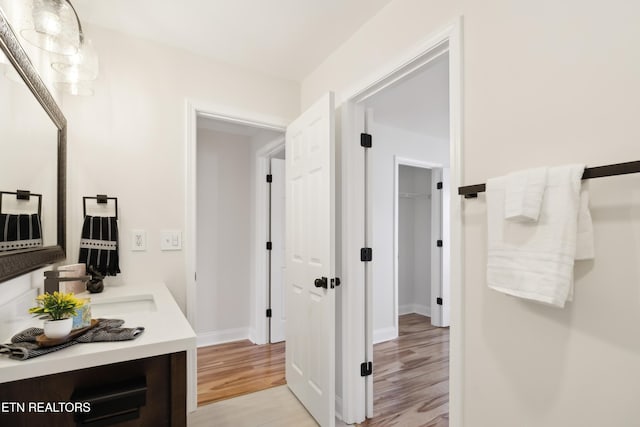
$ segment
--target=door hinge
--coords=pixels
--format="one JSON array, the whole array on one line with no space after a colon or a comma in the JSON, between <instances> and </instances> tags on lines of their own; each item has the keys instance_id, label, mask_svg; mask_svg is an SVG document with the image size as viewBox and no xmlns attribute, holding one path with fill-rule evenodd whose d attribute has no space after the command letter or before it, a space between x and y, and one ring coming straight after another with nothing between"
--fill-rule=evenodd
<instances>
[{"instance_id":1,"label":"door hinge","mask_svg":"<svg viewBox=\"0 0 640 427\"><path fill-rule=\"evenodd\" d=\"M443 240L437 240L437 247L443 247Z\"/></svg>"},{"instance_id":2,"label":"door hinge","mask_svg":"<svg viewBox=\"0 0 640 427\"><path fill-rule=\"evenodd\" d=\"M360 367L361 376L364 377L371 375L373 370L372 362L365 362L361 364Z\"/></svg>"},{"instance_id":3,"label":"door hinge","mask_svg":"<svg viewBox=\"0 0 640 427\"><path fill-rule=\"evenodd\" d=\"M341 285L341 281L340 278L335 277L337 278L332 278L330 281L330 286L332 289Z\"/></svg>"},{"instance_id":4,"label":"door hinge","mask_svg":"<svg viewBox=\"0 0 640 427\"><path fill-rule=\"evenodd\" d=\"M438 182L436 186L437 189L440 190L443 188L443 184L442 182Z\"/></svg>"},{"instance_id":5,"label":"door hinge","mask_svg":"<svg viewBox=\"0 0 640 427\"><path fill-rule=\"evenodd\" d=\"M271 318L272 316L272 308L271 310L270 308L266 310L266 316L267 318Z\"/></svg>"},{"instance_id":6,"label":"door hinge","mask_svg":"<svg viewBox=\"0 0 640 427\"><path fill-rule=\"evenodd\" d=\"M437 297L436 300L437 305L443 305L443 299L441 297Z\"/></svg>"},{"instance_id":7,"label":"door hinge","mask_svg":"<svg viewBox=\"0 0 640 427\"><path fill-rule=\"evenodd\" d=\"M266 181L267 183L271 183L272 181L272 174L267 174L266 177Z\"/></svg>"},{"instance_id":8,"label":"door hinge","mask_svg":"<svg viewBox=\"0 0 640 427\"><path fill-rule=\"evenodd\" d=\"M194 273L194 280L197 281L197 273Z\"/></svg>"},{"instance_id":9,"label":"door hinge","mask_svg":"<svg viewBox=\"0 0 640 427\"><path fill-rule=\"evenodd\" d=\"M365 148L371 148L372 146L372 135L370 134L365 133L361 133L360 145Z\"/></svg>"},{"instance_id":10,"label":"door hinge","mask_svg":"<svg viewBox=\"0 0 640 427\"><path fill-rule=\"evenodd\" d=\"M368 262L372 261L372 248L361 248L360 253L360 257L362 262Z\"/></svg>"},{"instance_id":11,"label":"door hinge","mask_svg":"<svg viewBox=\"0 0 640 427\"><path fill-rule=\"evenodd\" d=\"M266 249L268 250L272 250L272 242L268 241L267 243L266 241Z\"/></svg>"}]
</instances>

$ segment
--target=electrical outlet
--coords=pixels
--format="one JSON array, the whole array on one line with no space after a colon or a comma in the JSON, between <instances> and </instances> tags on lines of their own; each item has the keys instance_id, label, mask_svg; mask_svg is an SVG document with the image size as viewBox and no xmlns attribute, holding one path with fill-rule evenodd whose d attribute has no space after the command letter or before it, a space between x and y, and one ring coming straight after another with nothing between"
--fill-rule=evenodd
<instances>
[{"instance_id":1,"label":"electrical outlet","mask_svg":"<svg viewBox=\"0 0 640 427\"><path fill-rule=\"evenodd\" d=\"M166 251L181 250L182 246L181 237L181 232L178 230L161 230L161 250Z\"/></svg>"},{"instance_id":2,"label":"electrical outlet","mask_svg":"<svg viewBox=\"0 0 640 427\"><path fill-rule=\"evenodd\" d=\"M146 251L146 232L143 230L132 230L132 251Z\"/></svg>"}]
</instances>

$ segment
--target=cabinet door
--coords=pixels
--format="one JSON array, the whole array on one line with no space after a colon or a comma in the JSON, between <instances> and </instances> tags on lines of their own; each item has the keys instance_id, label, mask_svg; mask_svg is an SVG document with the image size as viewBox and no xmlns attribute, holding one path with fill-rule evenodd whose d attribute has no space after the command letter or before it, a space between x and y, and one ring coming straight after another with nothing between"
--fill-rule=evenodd
<instances>
[{"instance_id":1,"label":"cabinet door","mask_svg":"<svg viewBox=\"0 0 640 427\"><path fill-rule=\"evenodd\" d=\"M140 406L136 414L130 413L129 417L136 416L128 421L126 416L117 419L119 414L113 413L112 423L100 425L136 426L186 426L186 352L181 352L107 365L5 383L0 385L0 402L15 402L11 411L0 411L0 426L25 427L41 426L54 427L67 427L76 425L73 412L68 412L72 405L60 405L60 402L71 402L72 395L78 390L92 390L99 394L101 389L108 393L110 387L119 385L135 379L144 378L146 385L144 404ZM78 415L83 415L82 410L78 410Z\"/></svg>"}]
</instances>

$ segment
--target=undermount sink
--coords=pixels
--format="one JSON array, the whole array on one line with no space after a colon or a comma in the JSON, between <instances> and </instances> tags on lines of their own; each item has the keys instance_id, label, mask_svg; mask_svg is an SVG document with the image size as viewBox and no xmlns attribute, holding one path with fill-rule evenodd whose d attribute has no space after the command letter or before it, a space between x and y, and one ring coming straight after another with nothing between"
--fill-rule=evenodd
<instances>
[{"instance_id":1,"label":"undermount sink","mask_svg":"<svg viewBox=\"0 0 640 427\"><path fill-rule=\"evenodd\" d=\"M153 295L149 294L145 294L141 295L136 295L101 299L91 302L91 313L93 318L103 317L113 315L135 313L153 312L156 311L156 306Z\"/></svg>"}]
</instances>

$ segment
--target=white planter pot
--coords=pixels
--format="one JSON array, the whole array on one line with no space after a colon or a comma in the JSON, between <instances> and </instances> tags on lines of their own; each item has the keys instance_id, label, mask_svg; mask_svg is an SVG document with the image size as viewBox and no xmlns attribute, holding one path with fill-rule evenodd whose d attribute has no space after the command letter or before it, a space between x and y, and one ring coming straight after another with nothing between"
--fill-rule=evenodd
<instances>
[{"instance_id":1,"label":"white planter pot","mask_svg":"<svg viewBox=\"0 0 640 427\"><path fill-rule=\"evenodd\" d=\"M60 338L64 337L70 333L72 328L72 318L64 318L66 319L54 320L45 320L44 325L44 335L49 338L53 339Z\"/></svg>"}]
</instances>

